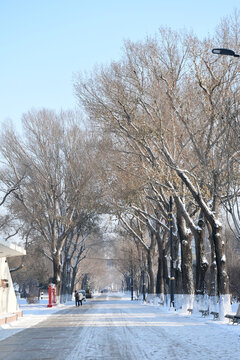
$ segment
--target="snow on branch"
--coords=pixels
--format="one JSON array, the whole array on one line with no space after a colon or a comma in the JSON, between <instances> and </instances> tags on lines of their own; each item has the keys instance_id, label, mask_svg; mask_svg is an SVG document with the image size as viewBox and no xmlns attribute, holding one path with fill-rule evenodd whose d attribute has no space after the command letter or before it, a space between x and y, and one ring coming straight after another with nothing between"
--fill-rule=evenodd
<instances>
[{"instance_id":1,"label":"snow on branch","mask_svg":"<svg viewBox=\"0 0 240 360\"><path fill-rule=\"evenodd\" d=\"M145 249L149 250L149 248L144 242L142 239L134 230L126 221L121 215L120 218L120 219L122 222L126 227L133 236L134 234L134 236L142 245Z\"/></svg>"},{"instance_id":2,"label":"snow on branch","mask_svg":"<svg viewBox=\"0 0 240 360\"><path fill-rule=\"evenodd\" d=\"M149 220L146 218L149 218L155 221L156 222L166 230L169 231L169 227L157 218L154 216L139 208L133 205L131 207L138 212L147 220ZM151 225L150 222L149 224Z\"/></svg>"}]
</instances>

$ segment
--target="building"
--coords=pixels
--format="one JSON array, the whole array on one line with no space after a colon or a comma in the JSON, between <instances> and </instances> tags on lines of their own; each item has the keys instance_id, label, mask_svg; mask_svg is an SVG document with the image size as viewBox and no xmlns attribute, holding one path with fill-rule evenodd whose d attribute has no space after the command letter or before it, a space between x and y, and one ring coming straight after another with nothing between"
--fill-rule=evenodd
<instances>
[{"instance_id":1,"label":"building","mask_svg":"<svg viewBox=\"0 0 240 360\"><path fill-rule=\"evenodd\" d=\"M10 244L10 243L0 239L0 325L12 321L17 320L18 317L22 315L18 305L17 300L14 289L12 280L7 261L7 258L14 256L21 256L26 254L24 249L14 244Z\"/></svg>"}]
</instances>

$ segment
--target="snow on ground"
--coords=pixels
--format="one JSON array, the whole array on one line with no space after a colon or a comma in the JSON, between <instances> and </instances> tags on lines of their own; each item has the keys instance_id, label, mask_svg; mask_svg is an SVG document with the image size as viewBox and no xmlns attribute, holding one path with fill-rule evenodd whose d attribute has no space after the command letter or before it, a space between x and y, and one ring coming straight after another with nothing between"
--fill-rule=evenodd
<instances>
[{"instance_id":1,"label":"snow on ground","mask_svg":"<svg viewBox=\"0 0 240 360\"><path fill-rule=\"evenodd\" d=\"M239 359L240 331L240 325L233 325L225 321L214 320L211 315L203 319L200 313L189 315L180 311L157 305L149 304L144 304L140 301L130 301L130 297L122 294L112 294L107 297L106 301L98 301L97 297L91 301L92 306L83 308L84 312L78 315L78 325L81 329L81 340L70 355L68 360L80 359L83 349L86 349L85 359L92 359L114 359L137 359L144 356L145 359L192 359L198 360L207 359ZM54 314L61 318L61 312L55 314L62 309L69 309L75 304L72 302L47 309L47 300L40 300L40 304L28 304L21 299L20 308L23 312L23 317L17 321L0 326L0 341L18 332L34 325ZM236 312L238 304L232 304L232 313ZM106 357L106 349L108 352L110 357Z\"/></svg>"},{"instance_id":2,"label":"snow on ground","mask_svg":"<svg viewBox=\"0 0 240 360\"><path fill-rule=\"evenodd\" d=\"M141 358L155 360L163 359L174 360L187 360L191 359L198 360L206 359L239 360L240 333L240 326L234 325L219 321L213 321L211 316L204 318L197 314L193 315L187 315L180 312L154 305L142 304L141 301L130 301L129 299L119 298L120 302L112 297L114 296L109 296L108 301L97 304L86 312L78 321L81 328L81 336L77 345L66 360L76 360L80 358L84 350L85 359L137 359Z\"/></svg>"},{"instance_id":3,"label":"snow on ground","mask_svg":"<svg viewBox=\"0 0 240 360\"><path fill-rule=\"evenodd\" d=\"M13 335L18 332L35 325L42 321L46 319L51 315L64 308L69 307L69 305L73 305L73 302L71 302L66 305L60 305L49 308L47 307L48 301L46 300L40 300L40 302L36 304L28 304L26 299L18 299L18 303L21 311L23 312L23 316L16 321L5 324L0 326L0 341L5 339Z\"/></svg>"}]
</instances>

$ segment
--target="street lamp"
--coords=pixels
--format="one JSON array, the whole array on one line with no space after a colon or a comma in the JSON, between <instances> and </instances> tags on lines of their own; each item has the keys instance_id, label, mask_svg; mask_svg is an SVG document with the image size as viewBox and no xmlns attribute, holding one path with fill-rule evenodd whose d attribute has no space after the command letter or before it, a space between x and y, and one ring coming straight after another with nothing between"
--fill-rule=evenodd
<instances>
[{"instance_id":1,"label":"street lamp","mask_svg":"<svg viewBox=\"0 0 240 360\"><path fill-rule=\"evenodd\" d=\"M221 48L214 48L216 49L212 49L212 53L218 55L224 55L236 57L240 57L240 55L236 54L233 50L229 49Z\"/></svg>"}]
</instances>

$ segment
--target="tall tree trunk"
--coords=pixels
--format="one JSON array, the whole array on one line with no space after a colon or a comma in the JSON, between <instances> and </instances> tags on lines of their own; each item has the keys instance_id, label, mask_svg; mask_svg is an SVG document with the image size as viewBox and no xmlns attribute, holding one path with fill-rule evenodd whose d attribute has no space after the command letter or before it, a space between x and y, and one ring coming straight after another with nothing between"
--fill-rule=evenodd
<instances>
[{"instance_id":1,"label":"tall tree trunk","mask_svg":"<svg viewBox=\"0 0 240 360\"><path fill-rule=\"evenodd\" d=\"M73 267L72 270L71 283L70 288L70 292L73 293L75 285L75 281L77 272L77 267Z\"/></svg>"},{"instance_id":2,"label":"tall tree trunk","mask_svg":"<svg viewBox=\"0 0 240 360\"><path fill-rule=\"evenodd\" d=\"M72 295L73 291L71 293L71 267L70 260L68 257L67 262L67 271L66 288L67 300L70 301L72 299Z\"/></svg>"},{"instance_id":3,"label":"tall tree trunk","mask_svg":"<svg viewBox=\"0 0 240 360\"><path fill-rule=\"evenodd\" d=\"M217 275L217 294L222 295L229 294L229 279L227 273L226 261L226 257L224 247L224 242L222 236L222 226L220 222L216 220L217 219L213 216L208 219L211 227L211 235L215 250L216 259ZM217 215L218 214L219 202L218 198L214 194L213 201L213 213ZM217 183L217 175L216 177L216 185Z\"/></svg>"},{"instance_id":4,"label":"tall tree trunk","mask_svg":"<svg viewBox=\"0 0 240 360\"><path fill-rule=\"evenodd\" d=\"M175 234L174 236L173 234L173 258L174 276L174 287L175 293L181 293L181 271L179 268L179 237ZM176 234L176 229L177 227L175 224L174 226L174 231Z\"/></svg>"},{"instance_id":5,"label":"tall tree trunk","mask_svg":"<svg viewBox=\"0 0 240 360\"><path fill-rule=\"evenodd\" d=\"M212 225L212 238L214 243L216 259L217 273L217 291L218 295L225 294L229 294L229 279L227 273L226 262L226 258L224 250L224 244L222 240L222 226L218 223L214 222L210 225Z\"/></svg>"},{"instance_id":6,"label":"tall tree trunk","mask_svg":"<svg viewBox=\"0 0 240 360\"><path fill-rule=\"evenodd\" d=\"M218 220L216 216L217 212L217 203L213 211L209 208L203 199L200 193L195 189L193 185L184 173L180 169L176 169L179 176L183 181L191 193L203 212L205 217L211 226L211 230L212 238L215 248L216 259L217 271L217 284L218 288L217 291L219 295L229 294L229 281L227 273L226 264L226 259L224 249L224 244L222 240L222 226ZM214 202L217 202L217 199L215 197Z\"/></svg>"},{"instance_id":7,"label":"tall tree trunk","mask_svg":"<svg viewBox=\"0 0 240 360\"><path fill-rule=\"evenodd\" d=\"M66 301L66 295L67 279L67 273L66 269L67 271L66 259L65 259L62 266L62 270L61 285L61 290L60 301L61 303L65 303Z\"/></svg>"},{"instance_id":8,"label":"tall tree trunk","mask_svg":"<svg viewBox=\"0 0 240 360\"><path fill-rule=\"evenodd\" d=\"M143 296L143 300L145 301L146 300L145 295L146 295L145 278L145 257L143 248L140 246L138 242L136 242L137 252L138 250L138 256L140 267L140 272L139 287L139 291L140 295L142 292Z\"/></svg>"},{"instance_id":9,"label":"tall tree trunk","mask_svg":"<svg viewBox=\"0 0 240 360\"><path fill-rule=\"evenodd\" d=\"M215 247L212 236L212 229L209 223L207 223L209 235L209 240L211 252L211 256L210 273L210 287L209 292L210 296L216 296L217 294L217 271L216 260Z\"/></svg>"},{"instance_id":10,"label":"tall tree trunk","mask_svg":"<svg viewBox=\"0 0 240 360\"><path fill-rule=\"evenodd\" d=\"M163 270L164 286L164 294L169 294L170 292L169 285L169 273L168 266L167 255L167 251L165 247L163 245L163 253L162 257L163 261Z\"/></svg>"},{"instance_id":11,"label":"tall tree trunk","mask_svg":"<svg viewBox=\"0 0 240 360\"><path fill-rule=\"evenodd\" d=\"M163 239L161 239L159 232L159 230L156 235L157 242L158 248L158 267L156 285L156 294L161 295L159 294L164 294L164 264L163 253L164 255L163 248ZM166 236L164 233L163 237Z\"/></svg>"},{"instance_id":12,"label":"tall tree trunk","mask_svg":"<svg viewBox=\"0 0 240 360\"><path fill-rule=\"evenodd\" d=\"M153 264L151 251L149 249L147 256L148 276L149 275L148 292L150 294L154 294L155 292L155 278L153 268Z\"/></svg>"},{"instance_id":13,"label":"tall tree trunk","mask_svg":"<svg viewBox=\"0 0 240 360\"><path fill-rule=\"evenodd\" d=\"M194 292L193 270L192 261L192 249L191 244L192 238L192 234L188 228L186 227L186 223L184 218L182 215L181 209L178 207L178 203L176 201L177 215L177 219L178 233L180 238L181 250L181 263L182 277L182 281L183 293L188 295L189 294L193 294Z\"/></svg>"},{"instance_id":14,"label":"tall tree trunk","mask_svg":"<svg viewBox=\"0 0 240 360\"><path fill-rule=\"evenodd\" d=\"M196 294L200 294L202 295L206 292L205 276L209 266L206 258L205 251L204 239L205 235L205 223L203 215L203 212L201 211L199 216L198 223L198 230L194 232L195 245L196 261L196 283L195 290Z\"/></svg>"},{"instance_id":15,"label":"tall tree trunk","mask_svg":"<svg viewBox=\"0 0 240 360\"><path fill-rule=\"evenodd\" d=\"M155 250L156 243L156 239L155 235L151 230L150 232L151 242L149 248L147 252L147 263L149 279L148 292L150 294L154 294L155 292L155 277L153 267L153 261Z\"/></svg>"},{"instance_id":16,"label":"tall tree trunk","mask_svg":"<svg viewBox=\"0 0 240 360\"><path fill-rule=\"evenodd\" d=\"M53 281L56 287L56 295L58 298L59 300L60 293L61 277L62 273L61 262L61 258L60 253L57 253L53 255Z\"/></svg>"}]
</instances>

